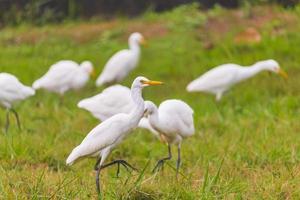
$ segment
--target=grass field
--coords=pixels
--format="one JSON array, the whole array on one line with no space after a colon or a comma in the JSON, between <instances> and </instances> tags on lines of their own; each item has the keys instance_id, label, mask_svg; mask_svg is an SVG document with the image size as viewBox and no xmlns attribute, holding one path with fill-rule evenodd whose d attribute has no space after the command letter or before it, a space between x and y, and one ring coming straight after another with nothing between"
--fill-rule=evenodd
<instances>
[{"instance_id":1,"label":"grass field","mask_svg":"<svg viewBox=\"0 0 300 200\"><path fill-rule=\"evenodd\" d=\"M118 19L107 21L95 20L80 22L67 22L60 25L7 27L0 31L0 70L14 74L24 83L30 85L47 70L50 65L61 59L72 59L76 61L91 60L99 74L107 59L117 50L127 47L127 36L134 31L139 31L146 36L149 46L142 49L142 57L139 67L131 73L122 84L129 86L134 78L139 75L166 82L164 86L144 89L144 97L158 104L165 99L177 98L188 102L195 111L196 134L183 142L181 175L176 182L174 167L176 159L171 160L162 173L152 174L151 171L157 160L167 154L167 147L146 131L137 129L111 154L108 160L123 158L141 170L129 173L122 169L120 178L115 177L116 167L102 171L102 187L104 199L300 199L300 116L300 47L300 12L298 8L288 10L278 7L246 7L239 10L225 10L218 8L205 12L198 12L194 6L184 6L166 13L158 14L148 13L136 19ZM84 160L71 167L65 165L66 158L71 151L98 122L88 113L76 107L77 102L81 99L95 94L103 89L95 87L93 79L82 91L68 93L61 105L58 96L44 91L38 91L37 95L17 105L22 124L22 131L18 131L14 120L8 134L4 134L5 110L1 108L0 119L0 199L97 199L97 194L95 188L93 167L95 160ZM239 85L227 94L220 103L215 103L213 96L201 94L187 93L184 88L192 80L207 70L219 64L232 62L249 65L256 61L271 58L276 59L289 74L287 82L274 74L263 73L250 80ZM248 44L236 42L235 37L247 27L254 27L261 35L261 42Z\"/></svg>"}]
</instances>

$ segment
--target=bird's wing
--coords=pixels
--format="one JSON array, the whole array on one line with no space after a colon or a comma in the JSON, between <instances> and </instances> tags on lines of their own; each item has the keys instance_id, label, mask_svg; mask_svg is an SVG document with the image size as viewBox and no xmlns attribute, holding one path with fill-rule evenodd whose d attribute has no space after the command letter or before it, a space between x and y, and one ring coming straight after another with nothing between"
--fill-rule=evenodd
<instances>
[{"instance_id":1,"label":"bird's wing","mask_svg":"<svg viewBox=\"0 0 300 200\"><path fill-rule=\"evenodd\" d=\"M180 100L173 99L171 100L167 100L161 103L158 110L159 110L159 119L161 124L163 124L164 128L165 129L170 132L176 132L182 136L183 137L189 136L194 134L194 126L193 113L194 113L191 107L184 102Z\"/></svg>"},{"instance_id":2,"label":"bird's wing","mask_svg":"<svg viewBox=\"0 0 300 200\"><path fill-rule=\"evenodd\" d=\"M130 112L130 111L134 105L133 104L130 93L130 89L124 86L120 85L115 85L109 87L104 90L99 94L89 98L83 100L78 103L78 107L83 108L87 110L93 114L96 117L103 121L112 116L119 113L126 113Z\"/></svg>"},{"instance_id":3,"label":"bird's wing","mask_svg":"<svg viewBox=\"0 0 300 200\"><path fill-rule=\"evenodd\" d=\"M122 81L129 73L133 68L135 64L135 61L133 53L129 50L121 50L111 57L106 64L101 74L98 78L97 81L97 85L101 85L107 83L113 83Z\"/></svg>"},{"instance_id":4,"label":"bird's wing","mask_svg":"<svg viewBox=\"0 0 300 200\"><path fill-rule=\"evenodd\" d=\"M1 100L11 102L21 100L26 98L35 94L35 91L31 88L22 84L16 77L10 74L6 73L1 73L0 76L0 98Z\"/></svg>"},{"instance_id":5,"label":"bird's wing","mask_svg":"<svg viewBox=\"0 0 300 200\"><path fill-rule=\"evenodd\" d=\"M36 88L41 87L50 87L48 88L64 85L68 85L72 83L72 80L79 67L77 63L72 61L60 61L51 66L46 74L45 74L32 85Z\"/></svg>"},{"instance_id":6,"label":"bird's wing","mask_svg":"<svg viewBox=\"0 0 300 200\"><path fill-rule=\"evenodd\" d=\"M217 89L220 87L230 87L233 82L231 82L235 79L237 72L237 65L233 64L225 64L220 66L219 66L212 69L202 75L198 78L191 82L186 88L190 91L205 91L210 90Z\"/></svg>"},{"instance_id":7,"label":"bird's wing","mask_svg":"<svg viewBox=\"0 0 300 200\"><path fill-rule=\"evenodd\" d=\"M115 144L119 139L131 130L128 126L128 115L124 114L118 114L103 122L90 131L86 137L83 140L80 145L73 149L67 160L67 164L72 164L76 160L82 157L89 156L95 154L95 153L100 151L105 148Z\"/></svg>"}]
</instances>

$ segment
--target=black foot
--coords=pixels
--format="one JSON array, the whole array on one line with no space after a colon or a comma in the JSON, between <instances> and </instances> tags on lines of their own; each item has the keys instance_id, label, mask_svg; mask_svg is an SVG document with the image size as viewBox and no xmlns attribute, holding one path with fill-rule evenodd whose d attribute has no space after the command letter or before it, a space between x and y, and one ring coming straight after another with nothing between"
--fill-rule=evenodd
<instances>
[{"instance_id":1,"label":"black foot","mask_svg":"<svg viewBox=\"0 0 300 200\"><path fill-rule=\"evenodd\" d=\"M98 194L99 195L101 196L100 184L100 180L99 175L100 177L100 171L103 169L113 165L116 164L118 165L117 172L117 177L119 177L120 167L120 165L124 166L127 171L129 171L129 169L131 169L137 171L138 171L138 170L127 162L128 161L122 160L115 160L107 164L102 166L99 168L98 166L99 162L97 161L94 169L97 171L96 176L96 186Z\"/></svg>"},{"instance_id":2,"label":"black foot","mask_svg":"<svg viewBox=\"0 0 300 200\"><path fill-rule=\"evenodd\" d=\"M122 160L115 160L105 165L101 166L100 170L101 170L115 164L117 164L117 171L116 176L119 177L120 169L120 165L122 165L129 173L130 169L135 171L139 171L138 170L127 162L128 161ZM99 163L97 160L97 164L96 162L94 169L96 171L98 171L99 167Z\"/></svg>"},{"instance_id":3,"label":"black foot","mask_svg":"<svg viewBox=\"0 0 300 200\"><path fill-rule=\"evenodd\" d=\"M154 173L161 170L162 168L163 170L164 163L166 160L167 159L162 159L158 161L156 165L152 171L152 173Z\"/></svg>"},{"instance_id":4,"label":"black foot","mask_svg":"<svg viewBox=\"0 0 300 200\"><path fill-rule=\"evenodd\" d=\"M112 161L112 162L105 165L101 166L101 170L112 165L117 164L118 166L116 175L118 176L116 177L119 177L120 169L120 165L122 165L129 173L130 169L135 171L139 171L138 170L127 162L128 161L122 160L114 160L116 161Z\"/></svg>"}]
</instances>

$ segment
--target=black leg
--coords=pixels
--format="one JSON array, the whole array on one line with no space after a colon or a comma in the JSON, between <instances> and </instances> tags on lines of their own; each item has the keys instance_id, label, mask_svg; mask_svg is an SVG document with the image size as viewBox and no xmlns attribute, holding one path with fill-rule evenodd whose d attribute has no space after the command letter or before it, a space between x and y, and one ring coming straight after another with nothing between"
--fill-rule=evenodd
<instances>
[{"instance_id":1,"label":"black leg","mask_svg":"<svg viewBox=\"0 0 300 200\"><path fill-rule=\"evenodd\" d=\"M13 109L10 110L14 113L16 119L19 130L21 130L21 127L18 113Z\"/></svg>"},{"instance_id":2,"label":"black leg","mask_svg":"<svg viewBox=\"0 0 300 200\"><path fill-rule=\"evenodd\" d=\"M100 166L98 166L101 160L101 157L99 157L96 162L94 168L95 171L97 171L99 167Z\"/></svg>"},{"instance_id":3,"label":"black leg","mask_svg":"<svg viewBox=\"0 0 300 200\"><path fill-rule=\"evenodd\" d=\"M100 166L97 170L96 177L96 182L97 192L101 197L100 183L100 173L101 169Z\"/></svg>"},{"instance_id":4,"label":"black leg","mask_svg":"<svg viewBox=\"0 0 300 200\"><path fill-rule=\"evenodd\" d=\"M99 164L101 160L101 158L100 156L97 160L97 161L94 168L97 172L96 173L96 186L98 194L101 196L100 192L101 194L100 187L100 173L101 167L98 167Z\"/></svg>"},{"instance_id":5,"label":"black leg","mask_svg":"<svg viewBox=\"0 0 300 200\"><path fill-rule=\"evenodd\" d=\"M181 162L181 147L179 143L178 148L178 156L176 168L176 178L178 178L178 175Z\"/></svg>"},{"instance_id":6,"label":"black leg","mask_svg":"<svg viewBox=\"0 0 300 200\"><path fill-rule=\"evenodd\" d=\"M117 177L119 174L120 168L119 170L120 165L124 166L127 171L129 171L129 168L133 169L131 170L136 170L137 172L137 169L124 160L115 160L109 163L99 167L100 166L98 166L101 160L101 156L97 161L95 166L95 170L97 170L96 177L96 185L98 194L101 195L100 184L100 171L103 169L113 165L116 164L118 165L117 173Z\"/></svg>"},{"instance_id":7,"label":"black leg","mask_svg":"<svg viewBox=\"0 0 300 200\"><path fill-rule=\"evenodd\" d=\"M118 163L117 166L117 170L116 177L119 178L120 168L120 163ZM126 167L125 168L128 170Z\"/></svg>"},{"instance_id":8,"label":"black leg","mask_svg":"<svg viewBox=\"0 0 300 200\"><path fill-rule=\"evenodd\" d=\"M163 167L163 165L166 160L170 160L172 158L171 147L169 143L168 146L168 153L169 153L168 157L160 159L157 163L153 170L152 171L153 174L154 172L159 170L159 169Z\"/></svg>"},{"instance_id":9,"label":"black leg","mask_svg":"<svg viewBox=\"0 0 300 200\"><path fill-rule=\"evenodd\" d=\"M9 125L10 127L9 113L10 112L7 108L6 115L6 120L5 129L5 133L8 133Z\"/></svg>"}]
</instances>

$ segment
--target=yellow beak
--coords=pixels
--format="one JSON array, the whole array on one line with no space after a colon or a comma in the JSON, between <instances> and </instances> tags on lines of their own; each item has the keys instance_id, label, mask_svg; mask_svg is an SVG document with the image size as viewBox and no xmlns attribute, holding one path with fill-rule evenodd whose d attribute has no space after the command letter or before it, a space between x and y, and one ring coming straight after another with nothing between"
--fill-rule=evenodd
<instances>
[{"instance_id":1,"label":"yellow beak","mask_svg":"<svg viewBox=\"0 0 300 200\"><path fill-rule=\"evenodd\" d=\"M152 86L158 85L162 85L163 83L164 82L157 81L153 81L149 80L151 81L143 81L143 84L154 85Z\"/></svg>"},{"instance_id":2,"label":"yellow beak","mask_svg":"<svg viewBox=\"0 0 300 200\"><path fill-rule=\"evenodd\" d=\"M284 78L287 79L288 77L288 75L284 70L280 69L279 68L278 74Z\"/></svg>"}]
</instances>

